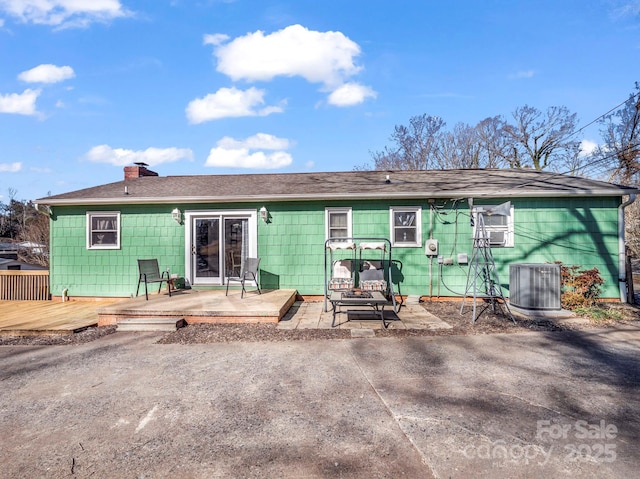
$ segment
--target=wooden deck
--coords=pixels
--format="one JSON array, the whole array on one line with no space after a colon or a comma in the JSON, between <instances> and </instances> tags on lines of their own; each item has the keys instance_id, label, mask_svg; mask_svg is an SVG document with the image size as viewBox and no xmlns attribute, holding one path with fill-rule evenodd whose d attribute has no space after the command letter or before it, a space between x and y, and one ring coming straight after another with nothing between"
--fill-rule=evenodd
<instances>
[{"instance_id":1,"label":"wooden deck","mask_svg":"<svg viewBox=\"0 0 640 479\"><path fill-rule=\"evenodd\" d=\"M125 318L155 318L178 317L184 319L187 323L216 322L277 322L285 315L296 299L296 290L279 290L263 291L262 296L250 289L242 299L238 290L230 291L227 297L224 291L180 290L173 292L170 298L164 289L161 294L150 293L148 302L143 295L130 299L117 299L98 301L70 301L66 302L38 301L0 301L0 335L70 334L96 325L101 326L115 324Z\"/></svg>"},{"instance_id":2,"label":"wooden deck","mask_svg":"<svg viewBox=\"0 0 640 479\"><path fill-rule=\"evenodd\" d=\"M0 335L12 335L69 334L74 333L98 324L98 307L114 303L121 300L108 300L104 302L78 302L27 301L0 301Z\"/></svg>"},{"instance_id":3,"label":"wooden deck","mask_svg":"<svg viewBox=\"0 0 640 479\"><path fill-rule=\"evenodd\" d=\"M120 320L127 318L149 318L178 317L184 319L188 323L277 322L283 317L295 301L297 292L293 290L263 290L261 295L251 289L241 299L239 290L230 290L229 295L225 296L225 290L192 290L175 290L170 298L164 290L161 294L150 293L148 302L143 295L98 309L99 325L117 324Z\"/></svg>"}]
</instances>

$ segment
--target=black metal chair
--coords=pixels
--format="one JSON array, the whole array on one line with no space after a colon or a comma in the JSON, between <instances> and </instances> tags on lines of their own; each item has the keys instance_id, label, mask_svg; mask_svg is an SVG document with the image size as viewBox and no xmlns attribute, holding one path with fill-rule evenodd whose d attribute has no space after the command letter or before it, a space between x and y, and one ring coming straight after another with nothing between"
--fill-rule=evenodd
<instances>
[{"instance_id":1,"label":"black metal chair","mask_svg":"<svg viewBox=\"0 0 640 479\"><path fill-rule=\"evenodd\" d=\"M160 283L158 294L159 294L162 288L162 283L167 282L169 295L171 297L171 288L169 283L170 279L168 270L160 273L157 259L146 259L142 260L138 259L139 278L136 293L137 297L141 282L144 282L146 299L148 301L148 283Z\"/></svg>"},{"instance_id":2,"label":"black metal chair","mask_svg":"<svg viewBox=\"0 0 640 479\"><path fill-rule=\"evenodd\" d=\"M258 273L260 258L245 258L244 263L241 269L239 276L233 276L233 270L228 271L227 280L226 291L225 295L228 295L229 285L231 281L241 283L242 287L241 298L243 298L245 291L245 283L247 280L255 282L257 288L258 294L261 294L258 279Z\"/></svg>"}]
</instances>

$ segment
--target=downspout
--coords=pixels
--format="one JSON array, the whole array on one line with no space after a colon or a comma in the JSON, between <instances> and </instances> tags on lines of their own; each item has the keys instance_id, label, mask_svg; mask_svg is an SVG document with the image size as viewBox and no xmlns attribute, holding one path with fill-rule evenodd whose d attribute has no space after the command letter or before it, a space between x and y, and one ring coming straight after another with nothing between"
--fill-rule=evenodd
<instances>
[{"instance_id":1,"label":"downspout","mask_svg":"<svg viewBox=\"0 0 640 479\"><path fill-rule=\"evenodd\" d=\"M627 285L626 258L625 231L625 208L634 202L637 196L633 193L629 195L629 199L618 207L618 246L619 250L618 255L618 260L620 299L621 303L626 303L628 299L627 296L628 289Z\"/></svg>"}]
</instances>

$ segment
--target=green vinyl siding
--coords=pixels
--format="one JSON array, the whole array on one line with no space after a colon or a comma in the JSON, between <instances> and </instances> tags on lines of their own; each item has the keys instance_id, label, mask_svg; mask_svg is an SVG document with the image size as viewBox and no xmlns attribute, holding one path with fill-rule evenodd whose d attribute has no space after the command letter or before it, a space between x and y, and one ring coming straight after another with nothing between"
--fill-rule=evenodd
<instances>
[{"instance_id":1,"label":"green vinyl siding","mask_svg":"<svg viewBox=\"0 0 640 479\"><path fill-rule=\"evenodd\" d=\"M60 295L66 287L70 296L126 297L135 293L138 278L137 259L158 258L160 267L184 275L184 228L171 218L170 212L174 206L159 205L157 206L130 206L117 208L112 206L102 208L58 207L53 209L51 243L51 290L53 295ZM86 248L86 211L121 211L121 244L119 249L99 250L91 250Z\"/></svg>"},{"instance_id":2,"label":"green vinyl siding","mask_svg":"<svg viewBox=\"0 0 640 479\"><path fill-rule=\"evenodd\" d=\"M603 297L618 298L618 228L617 207L620 203L620 198L591 198L559 199L550 198L546 199L523 199L511 200L515 208L515 235L513 248L491 248L505 297L509 295L509 265L513 263L544 263L560 261L567 265L578 265L585 269L597 267L605 281L603 288ZM464 293L469 266L457 266L457 253L467 253L470 261L472 256L471 227L459 223L458 228L462 228L457 235L452 234L451 225L434 222L434 238L440 239L440 253L454 258L454 265L441 267L443 282L456 292ZM449 291L443 290L440 282L442 295L450 295ZM489 204L499 204L502 200L496 200ZM438 280L433 282L437 289ZM469 218L464 216L468 224Z\"/></svg>"},{"instance_id":3,"label":"green vinyl siding","mask_svg":"<svg viewBox=\"0 0 640 479\"><path fill-rule=\"evenodd\" d=\"M271 218L270 223L258 222L258 253L261 258L261 285L265 288L296 289L302 294L323 294L322 286L324 279L324 262L323 249L325 233L325 205L302 203L272 203L267 205Z\"/></svg>"},{"instance_id":4,"label":"green vinyl siding","mask_svg":"<svg viewBox=\"0 0 640 479\"><path fill-rule=\"evenodd\" d=\"M325 208L352 207L352 236L357 237L380 237L390 239L390 207L422 207L422 247L393 248L395 290L401 294L455 296L446 287L459 294L464 293L469 265L458 265L457 254L464 253L472 257L472 229L469 218L469 208L466 200L457 202L437 200L431 215L428 201L352 201L262 202L253 204L203 205L174 204L139 206L104 206L103 211L121 211L121 248L117 250L86 250L86 212L101 208L57 207L53 208L51 243L51 292L57 296L67 287L71 296L128 296L134 293L137 281L137 258L158 258L160 267L181 275L185 273L185 225L176 223L170 215L175 206L183 211L194 210L251 209L258 210L264 205L269 211L269 222L257 221L258 254L261 259L261 286L266 289L275 288L297 289L302 295L321 295L324 291ZM595 198L578 197L573 198L531 198L511 199L514 206L514 248L492 248L504 292L508 297L509 263L543 263L557 261L586 268L597 267L604 279L603 297L618 298L618 208L620 197ZM439 254L453 258L454 265L439 267L436 258L424 255L424 241L430 237L439 240ZM501 203L507 199L496 199L489 202L476 200L475 205Z\"/></svg>"}]
</instances>

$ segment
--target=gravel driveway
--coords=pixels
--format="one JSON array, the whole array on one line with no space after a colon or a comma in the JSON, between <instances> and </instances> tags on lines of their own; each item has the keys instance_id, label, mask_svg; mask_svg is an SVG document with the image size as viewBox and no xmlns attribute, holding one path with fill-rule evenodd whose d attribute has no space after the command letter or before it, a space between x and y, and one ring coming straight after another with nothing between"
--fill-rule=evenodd
<instances>
[{"instance_id":1,"label":"gravel driveway","mask_svg":"<svg viewBox=\"0 0 640 479\"><path fill-rule=\"evenodd\" d=\"M608 478L633 477L640 468L640 367L640 329L628 327L605 330L519 333L470 336L345 339L315 341L194 344L158 344L158 333L115 333L84 344L64 346L0 346L0 428L3 446L0 450L0 477L187 478L322 478L331 477L358 478L579 477Z\"/></svg>"}]
</instances>

